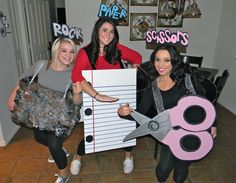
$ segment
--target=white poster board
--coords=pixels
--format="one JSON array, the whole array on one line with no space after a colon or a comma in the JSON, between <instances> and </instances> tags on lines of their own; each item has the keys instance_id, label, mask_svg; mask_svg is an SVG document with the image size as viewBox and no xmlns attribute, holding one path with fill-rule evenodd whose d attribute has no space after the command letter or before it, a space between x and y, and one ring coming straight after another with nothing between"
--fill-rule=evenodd
<instances>
[{"instance_id":1,"label":"white poster board","mask_svg":"<svg viewBox=\"0 0 236 183\"><path fill-rule=\"evenodd\" d=\"M85 93L83 93L83 112L84 126L85 148L85 152L86 154L114 149L136 145L136 139L131 140L126 142L123 142L124 137L135 129L136 129L136 122L120 118L117 113L117 109L118 109L120 105L128 103L132 108L136 109L136 69L113 69L111 70L86 70L82 72L83 75L87 81L91 83L95 90L102 94L119 98L119 101L113 103L103 102L99 102Z\"/></svg>"}]
</instances>

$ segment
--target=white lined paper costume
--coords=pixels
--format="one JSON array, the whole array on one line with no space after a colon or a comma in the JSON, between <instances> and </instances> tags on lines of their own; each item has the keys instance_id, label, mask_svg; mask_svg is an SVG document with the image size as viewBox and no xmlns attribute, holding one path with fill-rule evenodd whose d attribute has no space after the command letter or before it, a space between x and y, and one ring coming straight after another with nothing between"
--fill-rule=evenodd
<instances>
[{"instance_id":1,"label":"white lined paper costume","mask_svg":"<svg viewBox=\"0 0 236 183\"><path fill-rule=\"evenodd\" d=\"M85 152L86 154L114 149L136 145L136 139L127 142L123 142L124 137L135 129L136 129L136 122L122 119L118 116L117 111L121 103L122 104L129 103L130 106L135 109L136 107L136 69L111 69L107 70L89 70L81 71L86 80L91 83L95 90L102 94L120 98L119 101L112 103L100 102L83 92L83 110L84 126L85 148Z\"/></svg>"}]
</instances>

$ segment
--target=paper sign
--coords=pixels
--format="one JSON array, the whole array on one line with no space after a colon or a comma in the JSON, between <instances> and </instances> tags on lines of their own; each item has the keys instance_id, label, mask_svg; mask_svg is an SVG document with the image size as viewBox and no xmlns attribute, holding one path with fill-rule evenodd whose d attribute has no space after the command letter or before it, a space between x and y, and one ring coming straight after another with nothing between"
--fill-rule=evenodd
<instances>
[{"instance_id":1,"label":"paper sign","mask_svg":"<svg viewBox=\"0 0 236 183\"><path fill-rule=\"evenodd\" d=\"M102 94L119 98L119 101L112 103L104 102L100 102L90 96L84 92L83 95L83 110L84 126L85 148L85 152L86 154L114 149L136 145L136 139L127 142L123 142L124 137L135 129L136 129L136 122L120 118L117 113L118 108L123 104L129 103L130 106L135 109L136 107L136 69L114 69L110 70L89 70L81 71L86 80L91 83L95 90Z\"/></svg>"}]
</instances>

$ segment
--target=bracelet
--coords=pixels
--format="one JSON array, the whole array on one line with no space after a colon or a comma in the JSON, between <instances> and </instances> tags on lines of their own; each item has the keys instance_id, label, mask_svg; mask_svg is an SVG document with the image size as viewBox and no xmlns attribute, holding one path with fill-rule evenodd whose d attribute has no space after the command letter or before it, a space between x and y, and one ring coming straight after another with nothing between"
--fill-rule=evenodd
<instances>
[{"instance_id":1,"label":"bracelet","mask_svg":"<svg viewBox=\"0 0 236 183\"><path fill-rule=\"evenodd\" d=\"M97 91L96 93L93 97L95 100L96 98L96 97L99 93Z\"/></svg>"}]
</instances>

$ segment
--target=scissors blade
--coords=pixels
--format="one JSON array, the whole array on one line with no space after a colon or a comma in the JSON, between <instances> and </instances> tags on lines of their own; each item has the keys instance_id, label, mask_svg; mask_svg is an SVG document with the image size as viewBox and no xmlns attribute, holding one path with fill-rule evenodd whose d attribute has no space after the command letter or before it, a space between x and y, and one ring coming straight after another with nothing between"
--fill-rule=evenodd
<instances>
[{"instance_id":1,"label":"scissors blade","mask_svg":"<svg viewBox=\"0 0 236 183\"><path fill-rule=\"evenodd\" d=\"M140 126L126 136L123 140L123 142L133 139L137 137L143 136L149 134L150 134L151 130L148 128L148 124L150 123L145 123L147 124L144 124Z\"/></svg>"},{"instance_id":2,"label":"scissors blade","mask_svg":"<svg viewBox=\"0 0 236 183\"><path fill-rule=\"evenodd\" d=\"M160 113L156 116L153 119L152 117L152 121L157 121L159 126L158 130L154 131L151 133L150 134L155 138L160 141L162 141L168 133L172 128L171 122L170 121L169 110L164 110L164 111Z\"/></svg>"},{"instance_id":3,"label":"scissors blade","mask_svg":"<svg viewBox=\"0 0 236 183\"><path fill-rule=\"evenodd\" d=\"M171 129L172 127L170 120L169 114L169 110L166 110L162 112L158 114L158 115L151 119L135 111L130 114L140 125L138 128L126 136L123 141L131 140L131 139L149 134L150 134L155 138L160 141L162 141Z\"/></svg>"},{"instance_id":4,"label":"scissors blade","mask_svg":"<svg viewBox=\"0 0 236 183\"><path fill-rule=\"evenodd\" d=\"M146 123L146 122L150 121L150 118L145 116L145 115L142 114L135 111L131 112L130 114L136 121L138 123L141 125Z\"/></svg>"}]
</instances>

